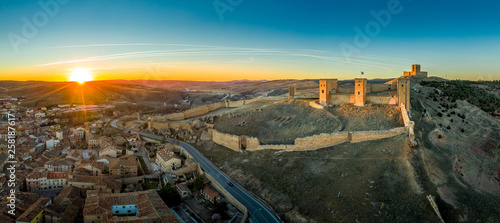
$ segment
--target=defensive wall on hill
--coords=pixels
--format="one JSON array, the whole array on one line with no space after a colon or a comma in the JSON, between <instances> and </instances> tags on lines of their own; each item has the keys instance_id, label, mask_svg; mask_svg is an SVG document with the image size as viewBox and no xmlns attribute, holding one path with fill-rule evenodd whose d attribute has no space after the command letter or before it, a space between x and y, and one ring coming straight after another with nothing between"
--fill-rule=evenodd
<instances>
[{"instance_id":1,"label":"defensive wall on hill","mask_svg":"<svg viewBox=\"0 0 500 223\"><path fill-rule=\"evenodd\" d=\"M154 121L163 122L170 120L182 120L194 117L203 115L220 108L232 108L242 106L253 102L258 99L251 99L247 100L233 101L228 100L211 104L195 107L182 112L170 114L160 117L154 119Z\"/></svg>"},{"instance_id":2,"label":"defensive wall on hill","mask_svg":"<svg viewBox=\"0 0 500 223\"><path fill-rule=\"evenodd\" d=\"M367 95L366 98L366 102L372 104L385 104L396 105L398 101L398 97L394 95L395 96L383 95ZM352 105L355 101L354 96L353 94L332 94L330 98L330 103L333 104L351 103ZM315 101L313 101L308 104L312 107L319 109L323 109L324 107L323 105L319 104Z\"/></svg>"},{"instance_id":3,"label":"defensive wall on hill","mask_svg":"<svg viewBox=\"0 0 500 223\"><path fill-rule=\"evenodd\" d=\"M153 128L154 128L158 130L163 129L186 129L192 133L193 132L192 128L190 124L185 122L156 122L152 121L150 127Z\"/></svg>"},{"instance_id":4,"label":"defensive wall on hill","mask_svg":"<svg viewBox=\"0 0 500 223\"><path fill-rule=\"evenodd\" d=\"M170 114L164 116L158 117L148 117L148 129L156 128L154 129L180 128L187 129L192 133L192 128L188 123L176 122L170 122L173 121L177 121L182 120L193 117L204 115L212 111L216 110L220 108L233 108L245 105L253 102L258 99L251 99L247 100L235 101L226 100L226 101L195 107L182 112Z\"/></svg>"},{"instance_id":5,"label":"defensive wall on hill","mask_svg":"<svg viewBox=\"0 0 500 223\"><path fill-rule=\"evenodd\" d=\"M368 84L367 85L367 92L380 92L390 90L396 90L397 85L387 84L376 84L370 83ZM356 87L352 86L338 86L337 92L336 93L352 94L355 90L353 89Z\"/></svg>"},{"instance_id":6,"label":"defensive wall on hill","mask_svg":"<svg viewBox=\"0 0 500 223\"><path fill-rule=\"evenodd\" d=\"M404 104L402 103L401 102L400 106L403 120L406 130L408 133L411 144L414 146L417 144L415 139L414 130L415 123L414 122L410 120L408 113Z\"/></svg>"},{"instance_id":7,"label":"defensive wall on hill","mask_svg":"<svg viewBox=\"0 0 500 223\"><path fill-rule=\"evenodd\" d=\"M240 151L245 150L249 151L268 150L278 150L299 151L314 150L323 148L346 142L353 143L387 138L402 134L407 132L405 127L400 127L387 130L366 131L344 132L335 132L330 134L326 133L295 139L294 144L286 145L261 145L257 137L241 136L220 132L214 129L210 129L209 132L211 134L213 142L231 149L235 151Z\"/></svg>"}]
</instances>

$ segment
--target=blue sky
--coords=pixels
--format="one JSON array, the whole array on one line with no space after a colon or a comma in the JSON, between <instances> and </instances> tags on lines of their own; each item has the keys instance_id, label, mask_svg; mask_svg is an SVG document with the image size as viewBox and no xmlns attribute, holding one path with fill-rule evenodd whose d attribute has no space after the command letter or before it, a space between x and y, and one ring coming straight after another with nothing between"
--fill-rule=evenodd
<instances>
[{"instance_id":1,"label":"blue sky","mask_svg":"<svg viewBox=\"0 0 500 223\"><path fill-rule=\"evenodd\" d=\"M96 79L200 79L205 80L315 78L329 77L343 79L359 76L360 71L364 71L367 78L387 78L399 76L414 63L419 63L428 74L455 79L500 79L500 74L496 64L499 59L500 45L500 2L483 0L471 2L413 0L349 1L297 1L201 0L128 1L68 0L64 5L55 0L40 0L44 3L57 3L59 9L45 21L41 18L35 34L31 36L23 36L24 18L33 23L34 16L46 13L37 1L3 0L0 9L0 26L2 33L0 43L0 71L3 79L16 79L64 80L69 69L84 67L93 68ZM363 31L370 43L356 44L356 27ZM381 17L387 24L381 25L372 13L389 13L391 18ZM12 34L27 40L17 45L12 43ZM230 9L222 14L218 13L213 4ZM341 45L354 47L349 55ZM367 35L366 26L371 24L372 35ZM391 7L399 12L392 14Z\"/></svg>"}]
</instances>

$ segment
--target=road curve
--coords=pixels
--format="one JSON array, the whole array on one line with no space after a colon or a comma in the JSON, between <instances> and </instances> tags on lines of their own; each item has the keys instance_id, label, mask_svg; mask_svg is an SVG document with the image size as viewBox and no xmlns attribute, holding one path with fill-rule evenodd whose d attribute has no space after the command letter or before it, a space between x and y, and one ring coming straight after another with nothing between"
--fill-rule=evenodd
<instances>
[{"instance_id":1,"label":"road curve","mask_svg":"<svg viewBox=\"0 0 500 223\"><path fill-rule=\"evenodd\" d=\"M209 174L226 190L236 199L244 205L247 209L250 217L257 222L261 223L281 222L273 212L272 212L264 205L237 185L233 183L233 187L227 184L231 181L225 174L209 161L196 149L192 146L182 141L170 138L165 139L171 143L177 143L191 155L199 164L202 169ZM111 122L112 127L123 130L136 132L140 135L162 141L163 137L131 129L120 127L117 125L118 119L116 119Z\"/></svg>"}]
</instances>

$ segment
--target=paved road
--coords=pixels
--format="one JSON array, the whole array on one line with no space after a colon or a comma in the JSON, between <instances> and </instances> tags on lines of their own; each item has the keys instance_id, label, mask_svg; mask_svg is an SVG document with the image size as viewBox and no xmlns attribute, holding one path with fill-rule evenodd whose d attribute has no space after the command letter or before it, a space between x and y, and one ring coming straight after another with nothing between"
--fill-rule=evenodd
<instances>
[{"instance_id":1,"label":"paved road","mask_svg":"<svg viewBox=\"0 0 500 223\"><path fill-rule=\"evenodd\" d=\"M273 213L265 206L249 194L243 189L233 183L233 186L229 186L227 183L231 181L227 176L214 165L203 156L200 152L190 145L182 141L174 140L176 139L167 138L166 140L172 143L177 143L191 155L199 164L203 170L209 174L236 199L244 205L248 210L249 216L257 222L261 223L270 222L281 222L274 213ZM141 135L158 140L162 140L163 137L131 129L121 127L117 126L118 119L111 121L111 126L120 129L128 131L132 131L136 132Z\"/></svg>"},{"instance_id":2,"label":"paved road","mask_svg":"<svg viewBox=\"0 0 500 223\"><path fill-rule=\"evenodd\" d=\"M150 173L155 173L154 169L150 163L150 161L145 150L145 146L146 142L144 141L142 141L142 143L140 147L138 149L139 151L137 155L142 156L145 163Z\"/></svg>"}]
</instances>

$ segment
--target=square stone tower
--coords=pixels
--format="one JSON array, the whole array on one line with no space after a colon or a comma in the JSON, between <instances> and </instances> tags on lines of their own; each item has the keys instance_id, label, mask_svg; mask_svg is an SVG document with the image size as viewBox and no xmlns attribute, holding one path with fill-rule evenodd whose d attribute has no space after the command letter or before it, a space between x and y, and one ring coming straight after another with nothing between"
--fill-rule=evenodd
<instances>
[{"instance_id":1,"label":"square stone tower","mask_svg":"<svg viewBox=\"0 0 500 223\"><path fill-rule=\"evenodd\" d=\"M411 76L421 78L427 78L428 74L427 72L423 71L421 71L421 65L417 64L413 64L412 67L412 71L408 71L404 72L404 76Z\"/></svg>"},{"instance_id":2,"label":"square stone tower","mask_svg":"<svg viewBox=\"0 0 500 223\"><path fill-rule=\"evenodd\" d=\"M403 103L405 106L407 111L410 111L410 79L407 77L402 77L398 79L398 85L397 89L398 95L399 104Z\"/></svg>"},{"instance_id":3,"label":"square stone tower","mask_svg":"<svg viewBox=\"0 0 500 223\"><path fill-rule=\"evenodd\" d=\"M319 103L324 105L328 104L328 103L330 99L330 95L333 89L337 90L334 92L337 92L338 88L338 80L336 79L320 79L319 82Z\"/></svg>"},{"instance_id":4,"label":"square stone tower","mask_svg":"<svg viewBox=\"0 0 500 223\"><path fill-rule=\"evenodd\" d=\"M294 85L290 86L289 87L289 97L295 97L296 90L296 86L292 86Z\"/></svg>"},{"instance_id":5,"label":"square stone tower","mask_svg":"<svg viewBox=\"0 0 500 223\"><path fill-rule=\"evenodd\" d=\"M412 67L412 71L416 73L421 72L421 66L418 64L413 64Z\"/></svg>"},{"instance_id":6,"label":"square stone tower","mask_svg":"<svg viewBox=\"0 0 500 223\"><path fill-rule=\"evenodd\" d=\"M355 83L354 101L354 105L359 106L363 106L365 105L367 89L367 79L365 78L355 78Z\"/></svg>"}]
</instances>

